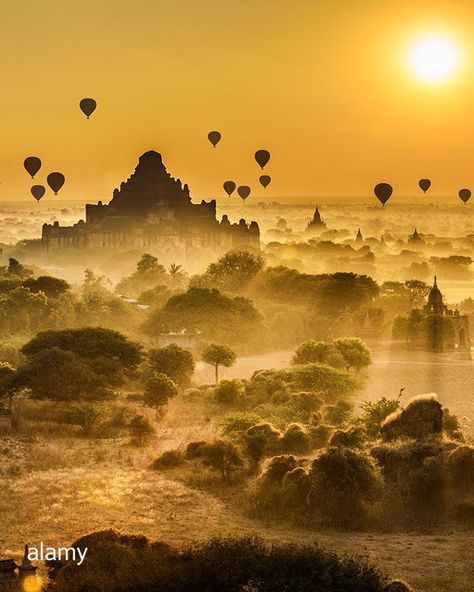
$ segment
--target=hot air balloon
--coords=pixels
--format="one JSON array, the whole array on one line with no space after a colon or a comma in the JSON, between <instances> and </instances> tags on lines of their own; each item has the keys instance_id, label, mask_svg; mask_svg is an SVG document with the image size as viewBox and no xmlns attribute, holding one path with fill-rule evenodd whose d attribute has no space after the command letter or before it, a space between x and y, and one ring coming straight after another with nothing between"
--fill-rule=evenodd
<instances>
[{"instance_id":1,"label":"hot air balloon","mask_svg":"<svg viewBox=\"0 0 474 592\"><path fill-rule=\"evenodd\" d=\"M266 150L258 150L255 154L255 159L257 163L258 163L262 170L269 161L270 159L270 153Z\"/></svg>"},{"instance_id":2,"label":"hot air balloon","mask_svg":"<svg viewBox=\"0 0 474 592\"><path fill-rule=\"evenodd\" d=\"M374 188L374 194L384 206L386 202L387 202L391 195L392 195L393 189L391 185L387 183L378 183Z\"/></svg>"},{"instance_id":3,"label":"hot air balloon","mask_svg":"<svg viewBox=\"0 0 474 592\"><path fill-rule=\"evenodd\" d=\"M271 177L267 175L263 175L259 177L259 181L264 188L265 188L269 185L271 181Z\"/></svg>"},{"instance_id":4,"label":"hot air balloon","mask_svg":"<svg viewBox=\"0 0 474 592\"><path fill-rule=\"evenodd\" d=\"M208 138L210 142L213 145L214 149L219 142L221 138L221 136L220 132L216 131L212 131L208 133Z\"/></svg>"},{"instance_id":5,"label":"hot air balloon","mask_svg":"<svg viewBox=\"0 0 474 592\"><path fill-rule=\"evenodd\" d=\"M31 187L31 192L34 198L39 202L42 197L44 196L45 192L45 187L42 185L35 185Z\"/></svg>"},{"instance_id":6,"label":"hot air balloon","mask_svg":"<svg viewBox=\"0 0 474 592\"><path fill-rule=\"evenodd\" d=\"M58 192L62 187L65 181L65 178L63 174L59 172L52 172L54 173L50 173L47 177L47 182L49 186L53 191L56 196Z\"/></svg>"},{"instance_id":7,"label":"hot air balloon","mask_svg":"<svg viewBox=\"0 0 474 592\"><path fill-rule=\"evenodd\" d=\"M80 108L87 118L88 119L96 109L97 105L96 101L92 98L85 98L80 101Z\"/></svg>"},{"instance_id":8,"label":"hot air balloon","mask_svg":"<svg viewBox=\"0 0 474 592\"><path fill-rule=\"evenodd\" d=\"M470 199L471 195L471 191L469 189L463 188L465 189L461 189L458 194L460 199L465 203Z\"/></svg>"},{"instance_id":9,"label":"hot air balloon","mask_svg":"<svg viewBox=\"0 0 474 592\"><path fill-rule=\"evenodd\" d=\"M38 157L32 156L25 158L24 165L25 170L31 175L31 178L34 178L35 174L40 170L41 166L41 161Z\"/></svg>"},{"instance_id":10,"label":"hot air balloon","mask_svg":"<svg viewBox=\"0 0 474 592\"><path fill-rule=\"evenodd\" d=\"M224 181L223 187L225 191L228 194L229 198L234 191L235 191L236 187L236 186L235 182L231 181L226 181L225 183Z\"/></svg>"},{"instance_id":11,"label":"hot air balloon","mask_svg":"<svg viewBox=\"0 0 474 592\"><path fill-rule=\"evenodd\" d=\"M428 179L420 179L418 185L419 183L419 186L425 194L428 189L429 189L431 185L431 181Z\"/></svg>"},{"instance_id":12,"label":"hot air balloon","mask_svg":"<svg viewBox=\"0 0 474 592\"><path fill-rule=\"evenodd\" d=\"M237 190L238 193L240 197L244 200L250 195L251 191L250 187L246 186L239 186Z\"/></svg>"}]
</instances>

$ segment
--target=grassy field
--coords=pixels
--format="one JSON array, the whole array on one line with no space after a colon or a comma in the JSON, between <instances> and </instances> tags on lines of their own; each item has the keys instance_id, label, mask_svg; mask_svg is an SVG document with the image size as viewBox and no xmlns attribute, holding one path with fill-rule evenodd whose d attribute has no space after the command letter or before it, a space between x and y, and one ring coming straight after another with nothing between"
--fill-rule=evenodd
<instances>
[{"instance_id":1,"label":"grassy field","mask_svg":"<svg viewBox=\"0 0 474 592\"><path fill-rule=\"evenodd\" d=\"M159 427L159 435L150 447L143 449L132 448L126 439L94 440L60 437L54 440L25 437L21 443L6 439L0 440L0 447L7 450L11 465L7 470L0 491L0 549L2 555L19 557L23 543L36 544L42 541L48 546L68 545L81 535L97 530L111 528L127 533L143 533L151 539L177 543L215 536L255 533L269 540L303 542L314 541L339 553L364 554L394 577L405 579L419 592L472 592L474 532L444 532L430 535L400 534L317 532L255 522L236 512L232 502L172 478L172 473L159 473L149 469L150 462L162 451L195 439L210 436L215 432L213 421L203 413L189 414L183 423L183 401L172 401L169 412Z\"/></svg>"}]
</instances>

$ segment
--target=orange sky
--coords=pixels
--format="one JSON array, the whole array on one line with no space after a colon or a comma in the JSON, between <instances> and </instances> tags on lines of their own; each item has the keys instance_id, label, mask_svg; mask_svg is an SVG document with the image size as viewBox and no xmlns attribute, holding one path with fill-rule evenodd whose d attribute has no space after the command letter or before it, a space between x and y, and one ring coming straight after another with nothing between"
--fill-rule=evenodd
<instances>
[{"instance_id":1,"label":"orange sky","mask_svg":"<svg viewBox=\"0 0 474 592\"><path fill-rule=\"evenodd\" d=\"M21 164L27 155L41 156L44 165L34 182L44 183L47 172L62 170L67 179L58 199L48 193L42 202L54 203L59 199L109 199L113 188L131 173L140 153L152 148L161 152L169 170L190 184L194 199L222 196L221 183L228 179L254 187L254 196L349 196L370 194L375 181L390 181L399 195L414 194L419 177L431 177L434 194L456 194L461 185L474 188L474 80L473 73L474 5L472 1L330 0L119 0L92 1L38 0L22 3L10 0L1 2L0 111L2 115L0 167L0 200L31 199L29 179ZM431 85L415 80L407 70L404 58L409 42L431 30L452 36L460 46L463 62L456 76L446 84ZM274 180L265 192L258 185L259 170L252 157L257 148L269 148L273 157L265 170ZM87 95L96 98L99 108L88 122L79 111L78 101ZM224 137L215 151L207 141L207 132L218 128Z\"/></svg>"}]
</instances>

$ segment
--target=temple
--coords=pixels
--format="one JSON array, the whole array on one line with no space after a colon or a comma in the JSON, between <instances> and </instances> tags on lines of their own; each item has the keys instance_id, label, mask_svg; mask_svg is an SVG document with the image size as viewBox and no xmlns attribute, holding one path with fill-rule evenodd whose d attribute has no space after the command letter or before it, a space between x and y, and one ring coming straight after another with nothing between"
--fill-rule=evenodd
<instances>
[{"instance_id":1,"label":"temple","mask_svg":"<svg viewBox=\"0 0 474 592\"><path fill-rule=\"evenodd\" d=\"M153 150L142 155L133 174L114 191L111 201L107 204L100 202L86 205L86 218L69 227L61 227L58 222L42 225L42 250L46 253L69 249L110 249L123 250L141 248L160 257L160 261L187 263L198 254L201 260L207 257L213 260L218 255L237 248L260 249L260 233L258 224L254 221L249 224L242 218L238 224L231 224L226 214L219 223L216 216L216 200L192 204L189 188L178 179L173 178L164 166L161 155Z\"/></svg>"},{"instance_id":2,"label":"temple","mask_svg":"<svg viewBox=\"0 0 474 592\"><path fill-rule=\"evenodd\" d=\"M449 320L453 330L453 335L446 339L442 331L435 335L436 341L433 345L433 349L440 351L444 349L465 349L470 350L469 316L460 314L459 310L451 310L444 304L442 294L437 285L437 278L435 275L433 286L430 291L428 297L428 301L424 308L425 315L441 318L445 318Z\"/></svg>"},{"instance_id":3,"label":"temple","mask_svg":"<svg viewBox=\"0 0 474 592\"><path fill-rule=\"evenodd\" d=\"M319 209L319 206L316 206L316 207L313 218L308 224L306 230L308 232L325 230L327 226L325 222L322 220Z\"/></svg>"}]
</instances>

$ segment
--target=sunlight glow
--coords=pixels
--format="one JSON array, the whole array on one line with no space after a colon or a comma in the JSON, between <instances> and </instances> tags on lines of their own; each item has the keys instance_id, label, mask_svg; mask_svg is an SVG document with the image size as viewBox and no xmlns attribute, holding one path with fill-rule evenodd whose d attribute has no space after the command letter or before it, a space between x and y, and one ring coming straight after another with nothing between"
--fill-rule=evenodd
<instances>
[{"instance_id":1,"label":"sunlight glow","mask_svg":"<svg viewBox=\"0 0 474 592\"><path fill-rule=\"evenodd\" d=\"M408 54L408 64L412 72L418 79L428 82L442 82L452 76L459 66L460 56L459 50L455 42L448 37L438 34L432 34L423 37L414 42L409 49Z\"/></svg>"}]
</instances>

